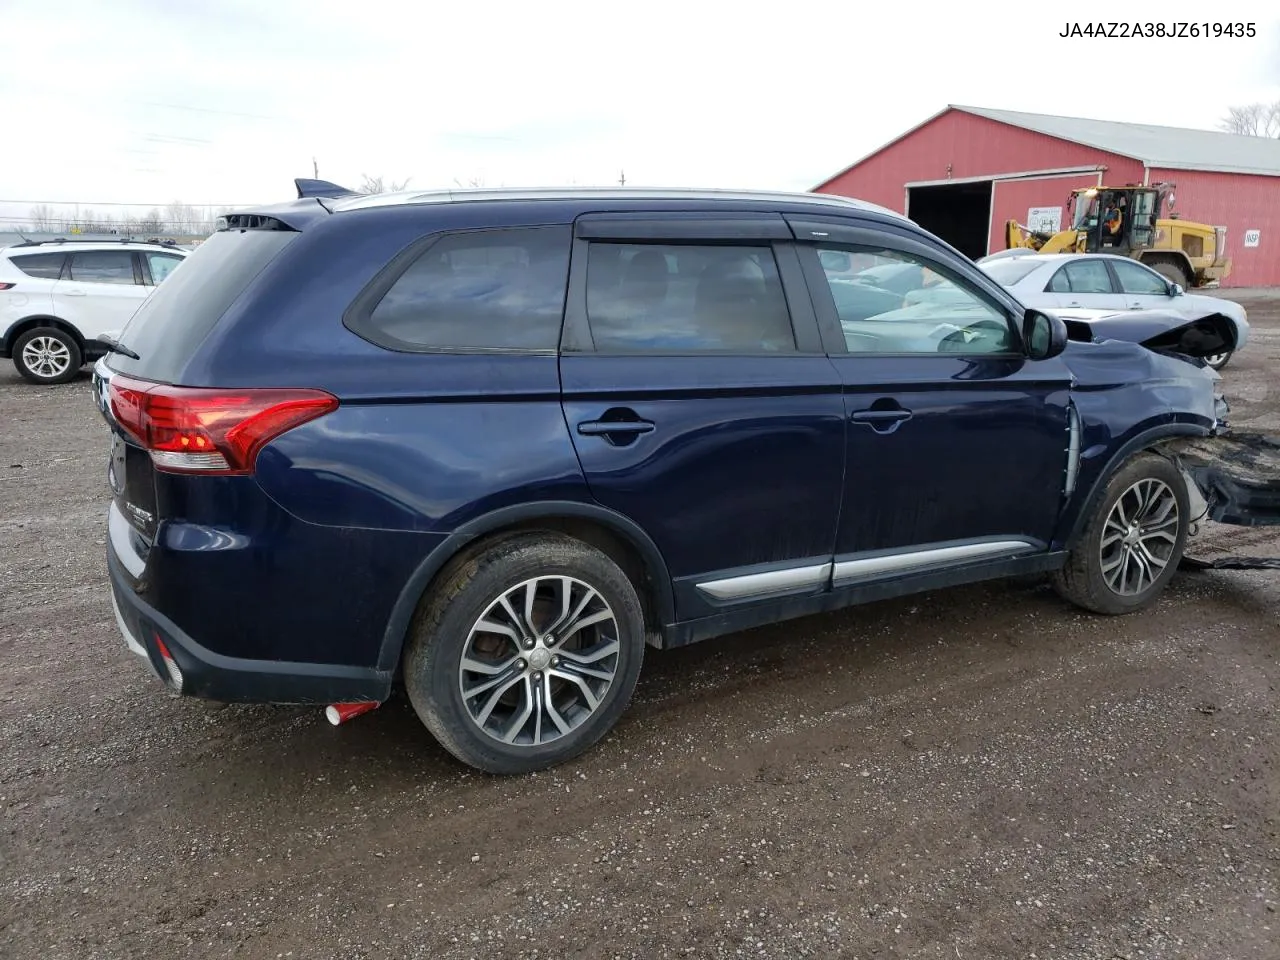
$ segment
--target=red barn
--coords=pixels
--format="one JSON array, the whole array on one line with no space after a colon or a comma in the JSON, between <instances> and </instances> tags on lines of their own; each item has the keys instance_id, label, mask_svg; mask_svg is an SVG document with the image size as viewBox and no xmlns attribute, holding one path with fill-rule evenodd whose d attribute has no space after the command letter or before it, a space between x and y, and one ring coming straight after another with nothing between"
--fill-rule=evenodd
<instances>
[{"instance_id":1,"label":"red barn","mask_svg":"<svg viewBox=\"0 0 1280 960\"><path fill-rule=\"evenodd\" d=\"M1004 249L1004 224L1009 219L1057 228L1068 226L1067 198L1072 189L1103 184L1173 182L1177 212L1183 219L1226 227L1231 273L1222 286L1280 286L1280 140L1207 131L1043 115L953 105L825 181L812 191L863 199L904 213L972 258Z\"/></svg>"}]
</instances>

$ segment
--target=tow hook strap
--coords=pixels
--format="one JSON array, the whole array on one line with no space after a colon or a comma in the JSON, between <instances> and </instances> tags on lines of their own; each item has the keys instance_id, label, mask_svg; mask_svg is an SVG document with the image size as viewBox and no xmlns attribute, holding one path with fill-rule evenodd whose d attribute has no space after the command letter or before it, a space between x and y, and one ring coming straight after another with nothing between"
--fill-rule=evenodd
<instances>
[{"instance_id":1,"label":"tow hook strap","mask_svg":"<svg viewBox=\"0 0 1280 960\"><path fill-rule=\"evenodd\" d=\"M1225 557L1214 560L1205 560L1184 556L1181 560L1179 565L1180 569L1189 570L1241 570L1274 569L1280 570L1280 558L1250 557Z\"/></svg>"}]
</instances>

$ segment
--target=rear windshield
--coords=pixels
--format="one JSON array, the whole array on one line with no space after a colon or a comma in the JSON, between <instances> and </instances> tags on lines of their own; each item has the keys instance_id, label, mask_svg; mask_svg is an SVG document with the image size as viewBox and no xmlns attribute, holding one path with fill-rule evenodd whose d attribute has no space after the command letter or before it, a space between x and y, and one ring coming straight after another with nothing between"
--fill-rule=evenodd
<instances>
[{"instance_id":1,"label":"rear windshield","mask_svg":"<svg viewBox=\"0 0 1280 960\"><path fill-rule=\"evenodd\" d=\"M981 264L980 268L989 276L997 282L1006 286L1015 284L1039 267L1043 263L1030 256L999 260Z\"/></svg>"},{"instance_id":2,"label":"rear windshield","mask_svg":"<svg viewBox=\"0 0 1280 960\"><path fill-rule=\"evenodd\" d=\"M236 298L299 233L280 230L231 230L214 233L148 296L118 337L121 344L140 356L137 361L117 353L108 360L112 370L165 382L176 382L188 360Z\"/></svg>"}]
</instances>

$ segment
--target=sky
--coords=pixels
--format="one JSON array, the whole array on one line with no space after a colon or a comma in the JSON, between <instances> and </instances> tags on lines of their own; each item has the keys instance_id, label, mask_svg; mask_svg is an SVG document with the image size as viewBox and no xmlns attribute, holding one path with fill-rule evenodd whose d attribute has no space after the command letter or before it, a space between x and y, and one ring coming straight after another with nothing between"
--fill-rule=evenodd
<instances>
[{"instance_id":1,"label":"sky","mask_svg":"<svg viewBox=\"0 0 1280 960\"><path fill-rule=\"evenodd\" d=\"M354 188L366 173L425 189L478 183L486 186L615 185L721 187L805 190L951 104L1213 129L1230 106L1280 99L1280 17L1269 2L1045 5L973 2L958 4L844 2L731 3L690 0L438 4L368 0L0 0L0 228L43 200L111 210L110 205L247 205L291 199L294 177L318 176ZM1067 23L1091 20L1212 20L1225 7L1235 22L1256 22L1255 38L1060 38Z\"/></svg>"}]
</instances>

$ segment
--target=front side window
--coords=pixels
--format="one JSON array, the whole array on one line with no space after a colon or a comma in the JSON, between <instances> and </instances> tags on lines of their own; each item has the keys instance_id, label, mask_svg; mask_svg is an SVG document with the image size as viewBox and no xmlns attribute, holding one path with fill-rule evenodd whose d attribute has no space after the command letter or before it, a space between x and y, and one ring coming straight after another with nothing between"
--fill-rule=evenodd
<instances>
[{"instance_id":1,"label":"front side window","mask_svg":"<svg viewBox=\"0 0 1280 960\"><path fill-rule=\"evenodd\" d=\"M101 283L134 284L135 280L131 252L123 250L105 250L103 251L85 251L72 254L70 266L70 279L75 281Z\"/></svg>"},{"instance_id":2,"label":"front side window","mask_svg":"<svg viewBox=\"0 0 1280 960\"><path fill-rule=\"evenodd\" d=\"M28 276L45 279L59 279L65 257L64 253L47 253L41 254L15 256L11 257L11 262L20 270Z\"/></svg>"},{"instance_id":3,"label":"front side window","mask_svg":"<svg viewBox=\"0 0 1280 960\"><path fill-rule=\"evenodd\" d=\"M1085 294L1109 294L1113 292L1110 276L1105 263L1100 260L1081 260L1068 263L1055 274L1049 285L1049 292Z\"/></svg>"},{"instance_id":4,"label":"front side window","mask_svg":"<svg viewBox=\"0 0 1280 960\"><path fill-rule=\"evenodd\" d=\"M558 345L567 281L571 235L569 227L532 227L450 234L431 244L393 283L364 322L372 340L390 348L464 350L554 350Z\"/></svg>"},{"instance_id":5,"label":"front side window","mask_svg":"<svg viewBox=\"0 0 1280 960\"><path fill-rule=\"evenodd\" d=\"M942 353L1001 354L1018 349L1005 312L976 291L924 259L902 252L886 250L875 253L885 262L852 278L824 271L849 353L937 354Z\"/></svg>"},{"instance_id":6,"label":"front side window","mask_svg":"<svg viewBox=\"0 0 1280 960\"><path fill-rule=\"evenodd\" d=\"M1164 278L1143 266L1129 261L1119 260L1111 263L1123 293L1134 295L1151 295L1166 296L1168 291Z\"/></svg>"},{"instance_id":7,"label":"front side window","mask_svg":"<svg viewBox=\"0 0 1280 960\"><path fill-rule=\"evenodd\" d=\"M764 353L795 352L796 342L774 254L770 246L704 246L594 242L589 245L586 284L588 323L598 352L703 352Z\"/></svg>"}]
</instances>

